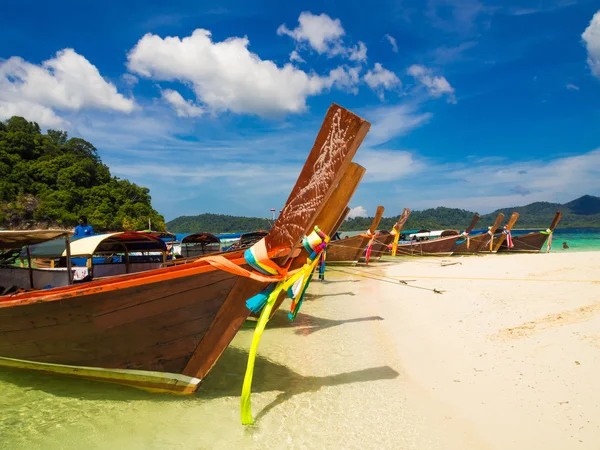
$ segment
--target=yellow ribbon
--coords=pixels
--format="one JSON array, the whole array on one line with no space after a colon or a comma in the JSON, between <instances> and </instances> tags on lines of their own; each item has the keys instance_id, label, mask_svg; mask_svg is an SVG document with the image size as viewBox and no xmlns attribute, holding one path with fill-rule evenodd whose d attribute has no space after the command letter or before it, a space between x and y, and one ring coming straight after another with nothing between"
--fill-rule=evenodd
<instances>
[{"instance_id":1,"label":"yellow ribbon","mask_svg":"<svg viewBox=\"0 0 600 450\"><path fill-rule=\"evenodd\" d=\"M297 281L303 277L308 277L314 270L319 260L318 256L313 260L307 259L307 263L301 268L287 279L278 282L276 286L270 294L265 305L262 310L254 332L252 343L250 348L246 371L243 384L241 398L241 420L243 425L250 425L254 424L251 407L251 388L256 355L259 343L263 332L268 322L273 307L281 292L285 291Z\"/></svg>"}]
</instances>

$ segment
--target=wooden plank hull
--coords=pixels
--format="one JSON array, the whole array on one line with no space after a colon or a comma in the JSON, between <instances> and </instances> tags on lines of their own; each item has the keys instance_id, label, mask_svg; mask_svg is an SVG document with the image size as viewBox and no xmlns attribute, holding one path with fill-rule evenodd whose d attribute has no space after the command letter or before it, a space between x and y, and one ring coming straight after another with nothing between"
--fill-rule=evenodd
<instances>
[{"instance_id":1,"label":"wooden plank hull","mask_svg":"<svg viewBox=\"0 0 600 450\"><path fill-rule=\"evenodd\" d=\"M473 254L489 249L490 235L487 233L481 233L483 234L476 235L470 238L470 242L468 248L466 240L458 245L455 250L453 254L459 255L468 254Z\"/></svg>"},{"instance_id":2,"label":"wooden plank hull","mask_svg":"<svg viewBox=\"0 0 600 450\"><path fill-rule=\"evenodd\" d=\"M355 236L330 242L327 248L327 263L357 263L362 256L363 256L370 238L360 235Z\"/></svg>"},{"instance_id":3,"label":"wooden plank hull","mask_svg":"<svg viewBox=\"0 0 600 450\"><path fill-rule=\"evenodd\" d=\"M499 252L522 253L539 253L546 242L548 235L538 232L534 232L519 236L513 236L512 240L514 245L512 248L508 248L507 242L505 240L498 250Z\"/></svg>"},{"instance_id":4,"label":"wooden plank hull","mask_svg":"<svg viewBox=\"0 0 600 450\"><path fill-rule=\"evenodd\" d=\"M397 255L408 256L446 256L451 255L456 247L456 242L462 237L459 235L455 235L428 241L423 241L404 244L399 244L397 248Z\"/></svg>"}]
</instances>

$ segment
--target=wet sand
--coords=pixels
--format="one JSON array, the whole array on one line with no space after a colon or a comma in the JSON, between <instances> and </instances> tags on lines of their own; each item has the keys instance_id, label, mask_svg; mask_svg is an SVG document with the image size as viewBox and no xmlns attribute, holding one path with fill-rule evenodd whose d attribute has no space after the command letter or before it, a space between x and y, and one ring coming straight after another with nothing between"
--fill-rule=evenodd
<instances>
[{"instance_id":1,"label":"wet sand","mask_svg":"<svg viewBox=\"0 0 600 450\"><path fill-rule=\"evenodd\" d=\"M223 449L229 448L358 449L598 449L600 441L600 282L584 281L600 279L600 252L451 258L453 265L443 266L440 259L402 259L358 268L330 267L326 282L314 282L296 322L291 325L282 309L271 322L261 341L253 385L253 410L257 425L245 428L239 423L239 396L253 329L242 330L195 395L185 398L149 394L126 387L22 372L0 371L0 448L36 448ZM401 286L397 279L411 280L412 286L443 289L443 294Z\"/></svg>"}]
</instances>

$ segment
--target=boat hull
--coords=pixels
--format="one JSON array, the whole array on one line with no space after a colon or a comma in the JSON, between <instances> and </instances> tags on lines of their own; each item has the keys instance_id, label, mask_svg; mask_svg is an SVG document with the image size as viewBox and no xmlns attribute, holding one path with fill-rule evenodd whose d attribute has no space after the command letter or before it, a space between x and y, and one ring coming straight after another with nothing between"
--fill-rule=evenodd
<instances>
[{"instance_id":1,"label":"boat hull","mask_svg":"<svg viewBox=\"0 0 600 450\"><path fill-rule=\"evenodd\" d=\"M476 235L470 238L469 244L467 247L467 240L457 245L456 249L453 254L460 255L473 254L488 250L489 250L490 235L487 233Z\"/></svg>"},{"instance_id":2,"label":"boat hull","mask_svg":"<svg viewBox=\"0 0 600 450\"><path fill-rule=\"evenodd\" d=\"M506 239L499 248L497 252L526 253L539 253L546 242L548 238L548 234L543 234L539 232L535 232L519 236L512 237L513 245L512 249L508 247Z\"/></svg>"},{"instance_id":3,"label":"boat hull","mask_svg":"<svg viewBox=\"0 0 600 450\"><path fill-rule=\"evenodd\" d=\"M367 245L369 241L369 238L362 235L355 236L330 242L327 248L326 260L328 264L333 263L348 263L353 264L357 263L364 254Z\"/></svg>"},{"instance_id":4,"label":"boat hull","mask_svg":"<svg viewBox=\"0 0 600 450\"><path fill-rule=\"evenodd\" d=\"M456 242L462 237L459 235L455 235L453 236L445 237L429 241L422 241L405 244L399 244L397 248L397 255L408 256L447 256L451 255L456 247Z\"/></svg>"},{"instance_id":5,"label":"boat hull","mask_svg":"<svg viewBox=\"0 0 600 450\"><path fill-rule=\"evenodd\" d=\"M53 364L40 371L50 371L58 366L73 366L100 369L104 380L126 384L118 370L128 370L179 374L201 379L213 364L195 374L186 374L186 368L193 354L207 354L207 361L216 360L222 349L203 342L206 335L239 279L236 275L197 264L194 268L182 270L178 267L147 272L138 277L127 277L120 282L121 286L115 290L114 283L96 286L92 282L76 296L65 295L59 300L19 304L0 308L0 355L5 358L28 361L32 363ZM223 335L228 344L243 323L249 312L243 301L227 307L230 325ZM168 382L166 386L149 386L155 389L172 389L181 393L195 388L197 384ZM268 283L253 282L253 289L246 288L246 298L259 293Z\"/></svg>"}]
</instances>

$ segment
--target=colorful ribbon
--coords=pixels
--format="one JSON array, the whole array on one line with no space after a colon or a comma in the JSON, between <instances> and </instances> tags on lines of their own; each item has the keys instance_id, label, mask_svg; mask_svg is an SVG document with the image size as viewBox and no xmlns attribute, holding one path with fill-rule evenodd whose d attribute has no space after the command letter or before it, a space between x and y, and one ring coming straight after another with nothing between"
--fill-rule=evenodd
<instances>
[{"instance_id":1,"label":"colorful ribbon","mask_svg":"<svg viewBox=\"0 0 600 450\"><path fill-rule=\"evenodd\" d=\"M548 235L547 247L547 251L545 252L549 253L550 252L553 238L553 230L549 229L548 228L545 232L543 231L539 233Z\"/></svg>"},{"instance_id":2,"label":"colorful ribbon","mask_svg":"<svg viewBox=\"0 0 600 450\"><path fill-rule=\"evenodd\" d=\"M513 248L514 246L513 240L512 237L510 230L507 229L505 225L503 232L506 236L506 239L508 248Z\"/></svg>"},{"instance_id":3,"label":"colorful ribbon","mask_svg":"<svg viewBox=\"0 0 600 450\"><path fill-rule=\"evenodd\" d=\"M316 266L325 250L330 238L322 232L315 226L314 231L308 236L303 239L303 244L310 253L303 267L275 284L271 284L266 290L250 299L246 303L252 305L263 303L262 309L253 337L248 359L247 367L242 389L240 409L242 424L249 425L254 423L251 408L251 389L254 367L258 346L263 332L267 324L273 308L280 294L285 291L292 299L292 304L289 316L290 320L294 320L299 310L308 286L311 280ZM260 261L259 267L263 266L264 261Z\"/></svg>"}]
</instances>

